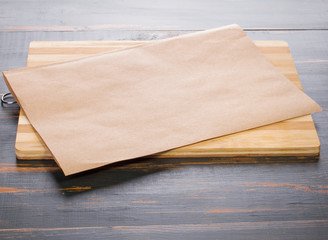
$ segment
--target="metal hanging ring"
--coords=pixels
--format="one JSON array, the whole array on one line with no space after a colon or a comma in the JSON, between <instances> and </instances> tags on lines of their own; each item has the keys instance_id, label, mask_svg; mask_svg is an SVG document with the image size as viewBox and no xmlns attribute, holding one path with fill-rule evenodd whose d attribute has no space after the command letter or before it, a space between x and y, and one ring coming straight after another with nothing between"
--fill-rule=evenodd
<instances>
[{"instance_id":1,"label":"metal hanging ring","mask_svg":"<svg viewBox=\"0 0 328 240\"><path fill-rule=\"evenodd\" d=\"M14 99L14 101L9 101L5 99L12 98L13 98L12 94L10 92L5 94L1 97L1 102L5 104L9 105L17 103Z\"/></svg>"}]
</instances>

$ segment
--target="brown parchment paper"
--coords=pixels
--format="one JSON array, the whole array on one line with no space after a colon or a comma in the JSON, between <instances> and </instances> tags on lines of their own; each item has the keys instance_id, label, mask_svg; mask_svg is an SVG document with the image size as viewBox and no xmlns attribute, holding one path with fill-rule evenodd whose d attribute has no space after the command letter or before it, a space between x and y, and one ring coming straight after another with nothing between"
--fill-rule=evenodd
<instances>
[{"instance_id":1,"label":"brown parchment paper","mask_svg":"<svg viewBox=\"0 0 328 240\"><path fill-rule=\"evenodd\" d=\"M32 125L41 137L66 175L72 174L120 161L148 155L228 134L315 112L322 110L314 101L295 86L268 62L238 25L230 25L225 27L189 34L169 39L156 41L125 49L71 61L60 63L8 71L3 73L7 85L24 111Z\"/></svg>"}]
</instances>

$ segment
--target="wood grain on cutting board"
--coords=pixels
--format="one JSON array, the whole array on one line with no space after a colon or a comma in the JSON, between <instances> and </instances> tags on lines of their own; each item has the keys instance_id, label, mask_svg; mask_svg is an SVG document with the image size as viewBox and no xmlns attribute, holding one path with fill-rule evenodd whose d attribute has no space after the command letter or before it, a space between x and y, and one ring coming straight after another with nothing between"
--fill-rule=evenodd
<instances>
[{"instance_id":1,"label":"wood grain on cutting board","mask_svg":"<svg viewBox=\"0 0 328 240\"><path fill-rule=\"evenodd\" d=\"M311 115L307 115L273 124L213 139L175 149L151 156L154 157L175 158L180 157L229 157L227 161L235 162L237 157L276 156L297 156L301 157L318 156L320 149L320 144L314 124ZM142 41L49 41L47 42L31 42L29 50L27 65L28 67L35 66L73 59L143 43ZM21 109L18 124L16 140L16 152L17 158L22 160L37 159L52 159L52 155L42 141L40 137L34 130ZM272 64L276 67L290 80L298 87L302 89L287 43L283 41L254 41L256 45Z\"/></svg>"}]
</instances>

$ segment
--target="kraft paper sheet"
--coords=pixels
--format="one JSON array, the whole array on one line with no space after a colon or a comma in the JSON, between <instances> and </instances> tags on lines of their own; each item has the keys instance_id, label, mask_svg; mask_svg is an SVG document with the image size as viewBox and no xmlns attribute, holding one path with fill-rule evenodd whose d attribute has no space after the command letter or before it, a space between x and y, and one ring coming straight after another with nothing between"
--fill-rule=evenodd
<instances>
[{"instance_id":1,"label":"kraft paper sheet","mask_svg":"<svg viewBox=\"0 0 328 240\"><path fill-rule=\"evenodd\" d=\"M320 111L320 106L295 86L274 67L257 48L251 40L237 24L224 27L185 35L169 39L155 41L128 48L66 62L8 71L3 73L8 87L24 111L32 125L41 137L66 175L73 174L123 160L131 159L156 153L224 135L229 134Z\"/></svg>"}]
</instances>

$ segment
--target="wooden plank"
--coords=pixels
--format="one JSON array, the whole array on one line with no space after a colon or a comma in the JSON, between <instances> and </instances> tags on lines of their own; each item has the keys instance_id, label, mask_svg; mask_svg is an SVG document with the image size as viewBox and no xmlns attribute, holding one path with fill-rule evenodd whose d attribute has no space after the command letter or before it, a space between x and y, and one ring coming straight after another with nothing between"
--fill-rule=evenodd
<instances>
[{"instance_id":1,"label":"wooden plank","mask_svg":"<svg viewBox=\"0 0 328 240\"><path fill-rule=\"evenodd\" d=\"M70 31L109 30L122 29L135 30L167 30L171 29L198 30L212 28L233 23L239 23L243 28L268 29L314 29L327 28L328 14L328 4L324 1L289 0L291 1L278 0L273 2L257 0L245 1L236 0L224 1L202 0L204 1L172 0L151 2L146 0L135 1L131 0L123 1L95 1L82 0L78 1L68 0L63 4L58 1L39 2L34 0L16 1L2 1L1 8L1 14L0 31L61 31L66 32Z\"/></svg>"},{"instance_id":2,"label":"wooden plank","mask_svg":"<svg viewBox=\"0 0 328 240\"><path fill-rule=\"evenodd\" d=\"M240 161L232 157L259 156L319 156L320 143L311 116L309 115L274 124L206 141L151 156L154 157L164 158L195 157L230 157L231 162ZM130 46L143 43L142 41L99 41L77 42L31 42L29 50L27 66L36 66L64 60L68 60L112 50L127 46ZM26 160L33 159L51 159L52 156L38 135L31 126L23 112L21 111L18 124L16 143L16 152L17 158ZM282 41L255 41L255 43L268 59L297 86L301 89L301 85L286 42Z\"/></svg>"}]
</instances>

